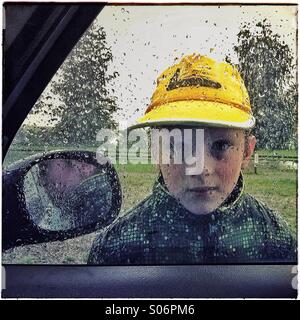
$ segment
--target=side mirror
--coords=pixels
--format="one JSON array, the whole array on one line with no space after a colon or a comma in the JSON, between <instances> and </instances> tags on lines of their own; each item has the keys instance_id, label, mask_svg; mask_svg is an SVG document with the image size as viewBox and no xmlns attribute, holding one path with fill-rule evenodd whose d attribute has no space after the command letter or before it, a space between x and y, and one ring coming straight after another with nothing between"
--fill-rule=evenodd
<instances>
[{"instance_id":1,"label":"side mirror","mask_svg":"<svg viewBox=\"0 0 300 320\"><path fill-rule=\"evenodd\" d=\"M104 164L98 164L95 152L81 151L58 151L27 158L8 167L3 173L3 218L2 222L3 250L22 245L59 240L64 240L95 231L108 225L116 218L120 211L122 199L120 183L114 167L108 161Z\"/></svg>"}]
</instances>

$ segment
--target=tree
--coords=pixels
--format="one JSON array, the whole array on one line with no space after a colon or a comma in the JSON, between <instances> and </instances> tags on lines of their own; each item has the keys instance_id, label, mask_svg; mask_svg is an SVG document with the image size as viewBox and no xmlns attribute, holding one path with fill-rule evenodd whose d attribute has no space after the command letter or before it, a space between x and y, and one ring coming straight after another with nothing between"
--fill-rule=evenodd
<instances>
[{"instance_id":1,"label":"tree","mask_svg":"<svg viewBox=\"0 0 300 320\"><path fill-rule=\"evenodd\" d=\"M295 83L295 65L293 64L294 58L290 48L282 41L280 36L271 30L271 26L266 19L261 22L257 23L255 29L251 28L250 24L243 24L238 35L238 43L234 48L239 60L238 67L249 93L251 104L256 121L256 125L253 131L257 138L259 148L282 149L289 147L291 141L294 137L296 132L297 87Z\"/></svg>"},{"instance_id":2,"label":"tree","mask_svg":"<svg viewBox=\"0 0 300 320\"><path fill-rule=\"evenodd\" d=\"M95 143L98 130L102 128L115 128L116 124L113 118L113 113L118 110L115 97L110 96L106 85L119 74L115 72L108 74L108 66L112 59L111 49L107 46L106 39L106 33L103 28L94 24L87 31L74 48L63 64L56 78L52 80L50 88L50 94L45 95L40 99L35 108L35 114L47 113L51 113L51 118L55 123L51 132L51 142L61 142L65 144L85 144L89 145Z\"/></svg>"}]
</instances>

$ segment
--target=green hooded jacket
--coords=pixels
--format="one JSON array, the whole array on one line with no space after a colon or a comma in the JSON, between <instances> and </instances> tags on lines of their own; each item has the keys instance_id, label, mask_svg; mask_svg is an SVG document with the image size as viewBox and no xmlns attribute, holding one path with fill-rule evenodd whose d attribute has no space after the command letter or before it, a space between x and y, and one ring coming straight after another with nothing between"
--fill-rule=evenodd
<instances>
[{"instance_id":1,"label":"green hooded jacket","mask_svg":"<svg viewBox=\"0 0 300 320\"><path fill-rule=\"evenodd\" d=\"M224 203L212 213L201 215L196 215L188 211L173 197L169 194L161 174L153 188L153 193L123 216L119 218L95 239L88 260L89 264L119 265L164 264L209 264L244 263L270 263L295 262L297 258L296 249L296 242L286 222L277 214L249 194L244 193L244 184L242 174L232 193Z\"/></svg>"}]
</instances>

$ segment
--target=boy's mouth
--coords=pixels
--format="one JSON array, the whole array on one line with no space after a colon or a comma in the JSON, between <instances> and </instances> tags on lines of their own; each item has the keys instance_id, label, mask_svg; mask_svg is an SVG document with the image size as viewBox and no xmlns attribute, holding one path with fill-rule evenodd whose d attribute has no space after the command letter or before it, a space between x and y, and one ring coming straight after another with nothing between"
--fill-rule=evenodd
<instances>
[{"instance_id":1,"label":"boy's mouth","mask_svg":"<svg viewBox=\"0 0 300 320\"><path fill-rule=\"evenodd\" d=\"M188 188L187 191L190 192L201 194L204 194L212 192L216 190L218 188L211 186L201 186L203 187Z\"/></svg>"}]
</instances>

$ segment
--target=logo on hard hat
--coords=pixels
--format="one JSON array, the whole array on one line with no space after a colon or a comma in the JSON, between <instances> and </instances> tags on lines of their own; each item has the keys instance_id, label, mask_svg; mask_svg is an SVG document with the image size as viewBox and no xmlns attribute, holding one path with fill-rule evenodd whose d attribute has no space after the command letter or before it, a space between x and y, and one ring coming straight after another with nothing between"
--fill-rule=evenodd
<instances>
[{"instance_id":1,"label":"logo on hard hat","mask_svg":"<svg viewBox=\"0 0 300 320\"><path fill-rule=\"evenodd\" d=\"M168 91L173 90L177 88L184 87L189 87L194 86L199 87L209 87L217 89L221 88L221 84L204 77L199 76L195 77L188 77L181 79L179 77L180 73L180 69L177 69L175 73L172 77L166 89Z\"/></svg>"}]
</instances>

